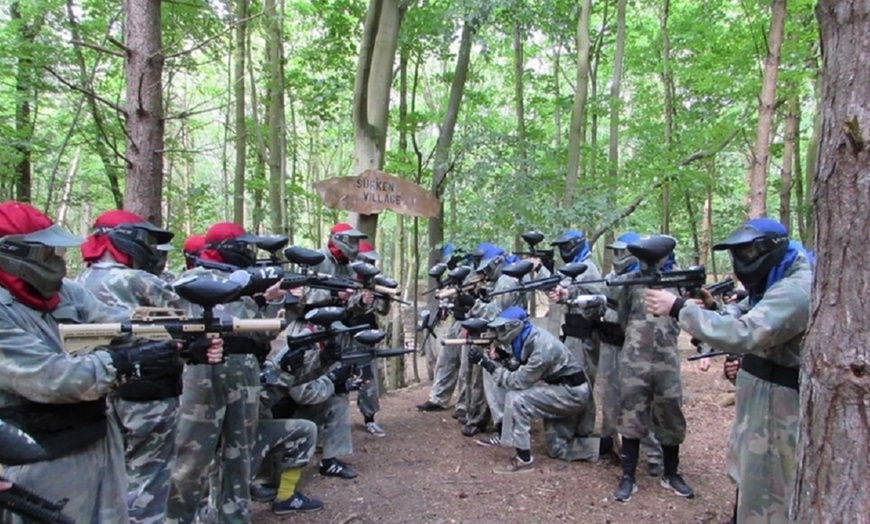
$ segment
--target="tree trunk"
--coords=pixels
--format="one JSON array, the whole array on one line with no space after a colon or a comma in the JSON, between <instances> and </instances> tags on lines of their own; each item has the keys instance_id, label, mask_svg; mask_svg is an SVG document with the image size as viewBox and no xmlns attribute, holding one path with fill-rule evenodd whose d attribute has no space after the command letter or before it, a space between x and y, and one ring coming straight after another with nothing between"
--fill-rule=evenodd
<instances>
[{"instance_id":1,"label":"tree trunk","mask_svg":"<svg viewBox=\"0 0 870 524\"><path fill-rule=\"evenodd\" d=\"M673 120L675 111L674 104L674 89L670 66L670 48L668 28L669 6L669 0L663 0L662 9L660 15L660 27L662 43L662 72L661 77L664 95L664 139L663 148L666 156L669 156L673 126ZM670 181L666 180L662 186L661 211L661 233L670 234ZM691 212L693 208L687 194L687 209ZM697 245L697 229L693 229L693 237Z\"/></svg>"},{"instance_id":2,"label":"tree trunk","mask_svg":"<svg viewBox=\"0 0 870 524\"><path fill-rule=\"evenodd\" d=\"M581 9L577 27L577 64L575 92L568 139L568 161L565 193L562 204L563 210L573 208L576 185L582 169L583 157L583 148L585 144L585 131L586 109L588 98L590 41L589 36L589 25L591 6L591 0L582 0ZM570 218L566 217L566 222L570 222Z\"/></svg>"},{"instance_id":3,"label":"tree trunk","mask_svg":"<svg viewBox=\"0 0 870 524\"><path fill-rule=\"evenodd\" d=\"M124 204L126 209L157 225L162 223L161 203L163 180L163 165L164 133L162 75L164 61L161 32L161 0L124 0L124 25L126 53L125 65L126 87L126 126L127 137L125 189Z\"/></svg>"},{"instance_id":4,"label":"tree trunk","mask_svg":"<svg viewBox=\"0 0 870 524\"><path fill-rule=\"evenodd\" d=\"M353 110L355 157L354 174L361 174L368 170L381 170L384 164L392 75L400 27L405 9L400 9L398 0L370 0L359 55L354 90ZM369 237L369 242L375 242L378 216L350 213L349 221Z\"/></svg>"},{"instance_id":5,"label":"tree trunk","mask_svg":"<svg viewBox=\"0 0 870 524\"><path fill-rule=\"evenodd\" d=\"M865 180L870 168L870 100L867 96L867 87L870 83L870 4L864 0L820 0L816 8L820 29L823 63L823 99L818 170L815 175L813 201L816 224L816 263L810 322L805 339L800 389L801 409L797 478L792 506L794 522L870 522L870 493L864 481L870 477L870 421L868 415L870 396L867 341L870 336L870 318L861 313L869 284L866 268L866 253L860 233L870 229L870 187Z\"/></svg>"},{"instance_id":6,"label":"tree trunk","mask_svg":"<svg viewBox=\"0 0 870 524\"><path fill-rule=\"evenodd\" d=\"M247 141L245 87L246 55L246 45L247 39L246 32L249 0L236 0L235 8L235 52L234 75L235 117L235 162L233 190L233 222L240 225L244 225L246 155Z\"/></svg>"},{"instance_id":7,"label":"tree trunk","mask_svg":"<svg viewBox=\"0 0 870 524\"><path fill-rule=\"evenodd\" d=\"M705 186L705 197L701 229L701 244L699 256L699 264L708 267L709 263L708 258L712 245L712 241L713 229L712 225L713 205L713 184L715 173L715 157L708 162L708 177ZM715 276L715 266L713 266L713 273ZM709 260L714 260L711 256Z\"/></svg>"},{"instance_id":8,"label":"tree trunk","mask_svg":"<svg viewBox=\"0 0 870 524\"><path fill-rule=\"evenodd\" d=\"M15 197L19 202L31 202L32 166L32 147L34 131L31 113L31 103L36 100L36 95L34 83L37 77L31 48L42 25L44 15L30 23L24 20L20 8L20 3L16 1L10 5L10 19L18 22L19 55L17 59L15 74L15 133L14 148L18 157L14 168L15 178Z\"/></svg>"},{"instance_id":9,"label":"tree trunk","mask_svg":"<svg viewBox=\"0 0 870 524\"><path fill-rule=\"evenodd\" d=\"M822 75L818 75L814 91L817 103L813 121L812 133L807 146L805 178L806 183L804 189L806 199L801 202L805 219L805 225L804 234L801 238L808 250L814 248L814 230L813 189L814 179L819 158L819 148L821 129L821 119L823 98L823 80Z\"/></svg>"},{"instance_id":10,"label":"tree trunk","mask_svg":"<svg viewBox=\"0 0 870 524\"><path fill-rule=\"evenodd\" d=\"M70 195L72 191L73 183L77 168L81 152L81 147L78 147L75 152L72 159L66 175L62 192L60 204L59 204L55 222L63 226L66 221L66 214L70 201Z\"/></svg>"},{"instance_id":11,"label":"tree trunk","mask_svg":"<svg viewBox=\"0 0 870 524\"><path fill-rule=\"evenodd\" d=\"M254 72L250 33L246 44L247 66L250 85L250 104L252 125L254 132L256 147L254 172L253 197L253 208L250 214L252 221L252 230L260 234L262 223L265 216L263 209L263 195L267 186L266 175L266 170L268 154L263 129L264 124L260 117L260 101L257 91L257 84ZM271 129L271 113L267 111L265 125L267 129ZM270 88L267 84L267 100L271 95Z\"/></svg>"},{"instance_id":12,"label":"tree trunk","mask_svg":"<svg viewBox=\"0 0 870 524\"><path fill-rule=\"evenodd\" d=\"M269 215L271 232L277 234L284 233L283 199L285 154L286 148L284 139L286 131L285 119L283 49L283 3L275 0L266 0L265 5L268 26L267 57L269 76L269 154L268 158L269 172Z\"/></svg>"},{"instance_id":13,"label":"tree trunk","mask_svg":"<svg viewBox=\"0 0 870 524\"><path fill-rule=\"evenodd\" d=\"M767 183L767 172L769 161L769 149L775 102L776 86L786 11L786 0L772 0L771 13L771 21L768 36L768 45L763 74L761 94L759 104L759 115L755 148L752 154L749 187L749 217L755 218L766 214Z\"/></svg>"},{"instance_id":14,"label":"tree trunk","mask_svg":"<svg viewBox=\"0 0 870 524\"><path fill-rule=\"evenodd\" d=\"M790 203L792 188L793 172L795 152L795 147L797 139L797 113L799 110L797 95L791 95L789 99L786 118L784 134L784 146L781 173L780 200L780 221L791 233L793 230L791 220L791 207Z\"/></svg>"},{"instance_id":15,"label":"tree trunk","mask_svg":"<svg viewBox=\"0 0 870 524\"><path fill-rule=\"evenodd\" d=\"M560 67L561 49L561 45L557 45L554 50L552 76L553 74L554 100L558 101L554 105L553 123L554 131L553 147L558 152L561 148L562 139L561 130L561 123L562 117L561 106L559 102L561 96L560 91L561 84L560 79L561 72Z\"/></svg>"}]
</instances>

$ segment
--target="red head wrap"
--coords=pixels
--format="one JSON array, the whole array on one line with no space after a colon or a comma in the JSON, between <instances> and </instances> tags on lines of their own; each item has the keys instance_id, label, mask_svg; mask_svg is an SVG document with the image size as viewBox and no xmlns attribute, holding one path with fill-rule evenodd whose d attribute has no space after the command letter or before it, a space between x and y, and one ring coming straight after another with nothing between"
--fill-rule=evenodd
<instances>
[{"instance_id":1,"label":"red head wrap","mask_svg":"<svg viewBox=\"0 0 870 524\"><path fill-rule=\"evenodd\" d=\"M98 260L108 251L118 263L130 266L131 262L130 256L120 251L113 245L105 231L99 231L99 228L111 229L122 224L146 222L139 215L123 210L111 210L101 214L93 224L95 232L88 236L85 242L81 247L83 260L90 265Z\"/></svg>"}]
</instances>

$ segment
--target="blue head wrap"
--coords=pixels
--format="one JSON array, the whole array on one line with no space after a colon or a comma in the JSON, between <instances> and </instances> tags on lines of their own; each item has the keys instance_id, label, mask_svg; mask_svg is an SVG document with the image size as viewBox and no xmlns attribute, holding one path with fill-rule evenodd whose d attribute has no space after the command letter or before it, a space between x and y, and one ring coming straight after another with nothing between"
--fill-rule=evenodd
<instances>
[{"instance_id":1,"label":"blue head wrap","mask_svg":"<svg viewBox=\"0 0 870 524\"><path fill-rule=\"evenodd\" d=\"M518 306L512 306L503 310L499 315L499 317L512 320L524 320L523 327L519 335L511 341L511 350L512 356L518 360L521 360L522 352L522 346L530 334L532 326L530 321L528 320L529 316L525 309Z\"/></svg>"},{"instance_id":2,"label":"blue head wrap","mask_svg":"<svg viewBox=\"0 0 870 524\"><path fill-rule=\"evenodd\" d=\"M581 231L575 229L571 229L564 232L560 238L565 240L584 239L583 246L575 257L571 261L571 263L581 262L590 256L590 251L588 243L585 240L585 234Z\"/></svg>"},{"instance_id":3,"label":"blue head wrap","mask_svg":"<svg viewBox=\"0 0 870 524\"><path fill-rule=\"evenodd\" d=\"M641 235L633 231L629 231L619 236L616 240L616 242L620 242L627 245L635 242L641 238ZM625 268L620 274L624 274L636 271L640 269L639 263L636 259L632 264Z\"/></svg>"},{"instance_id":4,"label":"blue head wrap","mask_svg":"<svg viewBox=\"0 0 870 524\"><path fill-rule=\"evenodd\" d=\"M814 255L810 252L806 250L800 242L792 240L789 243L782 260L769 271L764 288L759 294L754 293L750 290L749 297L751 306L757 304L761 299L765 291L771 287L785 276L788 270L797 258L799 254L803 254L809 260L811 265L814 265Z\"/></svg>"},{"instance_id":5,"label":"blue head wrap","mask_svg":"<svg viewBox=\"0 0 870 524\"><path fill-rule=\"evenodd\" d=\"M668 256L666 261L663 265L661 269L662 272L668 272L674 270L675 258L675 253L672 251Z\"/></svg>"}]
</instances>

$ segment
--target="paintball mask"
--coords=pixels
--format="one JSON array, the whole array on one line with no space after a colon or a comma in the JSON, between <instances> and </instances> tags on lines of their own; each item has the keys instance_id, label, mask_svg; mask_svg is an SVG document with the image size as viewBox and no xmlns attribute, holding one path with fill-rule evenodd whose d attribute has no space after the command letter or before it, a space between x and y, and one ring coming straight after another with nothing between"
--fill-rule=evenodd
<instances>
[{"instance_id":1,"label":"paintball mask","mask_svg":"<svg viewBox=\"0 0 870 524\"><path fill-rule=\"evenodd\" d=\"M158 244L168 244L175 234L147 222L121 224L117 226L108 228L95 228L95 234L104 234L108 236L109 240L117 250L129 256L135 267L156 274L163 268L159 265L162 257L157 248ZM162 259L165 265L165 255Z\"/></svg>"},{"instance_id":2,"label":"paintball mask","mask_svg":"<svg viewBox=\"0 0 870 524\"><path fill-rule=\"evenodd\" d=\"M714 250L729 250L735 275L747 289L764 284L769 271L779 263L784 257L788 248L787 230L779 222L766 218L758 218L747 222L723 241L713 246Z\"/></svg>"},{"instance_id":3,"label":"paintball mask","mask_svg":"<svg viewBox=\"0 0 870 524\"><path fill-rule=\"evenodd\" d=\"M496 341L502 346L509 349L513 340L522 332L529 315L520 307L513 306L502 311L498 317L487 325L494 330Z\"/></svg>"},{"instance_id":4,"label":"paintball mask","mask_svg":"<svg viewBox=\"0 0 870 524\"><path fill-rule=\"evenodd\" d=\"M478 250L481 252L481 260L479 264L476 268L476 272L483 274L484 278L489 281L494 281L498 279L505 261L505 253L503 249L488 243L483 243L478 246Z\"/></svg>"},{"instance_id":5,"label":"paintball mask","mask_svg":"<svg viewBox=\"0 0 870 524\"><path fill-rule=\"evenodd\" d=\"M573 262L578 255L580 255L587 246L586 238L584 234L577 230L568 230L550 244L559 249L560 256L565 263Z\"/></svg>"},{"instance_id":6,"label":"paintball mask","mask_svg":"<svg viewBox=\"0 0 870 524\"><path fill-rule=\"evenodd\" d=\"M0 239L0 270L19 278L33 288L41 298L48 299L60 290L63 279L66 275L66 266L63 256L67 247L57 246L50 246L26 241L28 235L12 235Z\"/></svg>"},{"instance_id":7,"label":"paintball mask","mask_svg":"<svg viewBox=\"0 0 870 524\"><path fill-rule=\"evenodd\" d=\"M331 249L339 251L343 257L350 261L356 260L360 251L360 240L368 237L358 230L345 223L338 223L331 230L328 244Z\"/></svg>"},{"instance_id":8,"label":"paintball mask","mask_svg":"<svg viewBox=\"0 0 870 524\"><path fill-rule=\"evenodd\" d=\"M246 268L252 266L256 262L257 246L244 235L237 237L224 240L210 247L218 252L225 263L230 264L239 268Z\"/></svg>"},{"instance_id":9,"label":"paintball mask","mask_svg":"<svg viewBox=\"0 0 870 524\"><path fill-rule=\"evenodd\" d=\"M628 244L637 241L641 237L636 233L630 232L622 235L615 241L606 247L613 251L613 269L618 274L622 274L630 270L638 264L637 258L627 250Z\"/></svg>"}]
</instances>

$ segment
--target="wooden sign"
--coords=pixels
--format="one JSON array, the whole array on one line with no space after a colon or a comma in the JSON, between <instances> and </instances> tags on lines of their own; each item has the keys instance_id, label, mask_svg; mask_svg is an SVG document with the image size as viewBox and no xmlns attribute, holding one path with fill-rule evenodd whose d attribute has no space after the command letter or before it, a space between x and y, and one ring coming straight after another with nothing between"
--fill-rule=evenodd
<instances>
[{"instance_id":1,"label":"wooden sign","mask_svg":"<svg viewBox=\"0 0 870 524\"><path fill-rule=\"evenodd\" d=\"M429 218L438 216L440 212L440 202L426 189L410 181L377 170L369 170L356 177L336 177L315 183L315 188L326 206L363 214L376 214L388 209L401 214Z\"/></svg>"}]
</instances>

